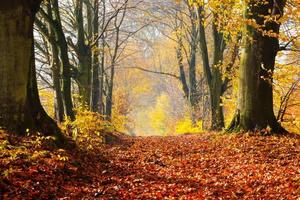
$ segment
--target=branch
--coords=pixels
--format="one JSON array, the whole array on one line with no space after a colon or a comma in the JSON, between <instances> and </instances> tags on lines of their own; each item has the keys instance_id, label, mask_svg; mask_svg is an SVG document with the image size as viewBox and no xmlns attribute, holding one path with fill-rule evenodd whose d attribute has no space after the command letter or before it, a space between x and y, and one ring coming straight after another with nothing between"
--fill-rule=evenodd
<instances>
[{"instance_id":1,"label":"branch","mask_svg":"<svg viewBox=\"0 0 300 200\"><path fill-rule=\"evenodd\" d=\"M278 51L286 51L290 50L291 51L299 51L296 49L292 49L287 47L294 41L294 40L300 37L300 35L296 36L295 36L288 41L285 45L281 46L280 46Z\"/></svg>"},{"instance_id":2,"label":"branch","mask_svg":"<svg viewBox=\"0 0 300 200\"><path fill-rule=\"evenodd\" d=\"M166 72L162 72L150 70L144 68L138 67L123 67L121 68L130 69L135 69L146 72L156 74L163 75L175 78L179 80L180 80L180 77L176 75Z\"/></svg>"}]
</instances>

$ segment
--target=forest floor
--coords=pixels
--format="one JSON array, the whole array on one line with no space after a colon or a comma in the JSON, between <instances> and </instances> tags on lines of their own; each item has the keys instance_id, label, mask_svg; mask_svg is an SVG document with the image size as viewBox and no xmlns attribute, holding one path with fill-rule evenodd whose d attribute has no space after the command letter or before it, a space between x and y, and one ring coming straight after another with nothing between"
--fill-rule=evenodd
<instances>
[{"instance_id":1,"label":"forest floor","mask_svg":"<svg viewBox=\"0 0 300 200\"><path fill-rule=\"evenodd\" d=\"M299 137L284 136L280 137L275 136L225 135L210 133L178 136L168 137L146 137L128 138L114 145L97 145L94 149L86 150L78 148L59 149L46 143L47 138L9 138L4 133L0 138L1 145L0 158L0 199L136 199L285 199L300 199L300 142Z\"/></svg>"}]
</instances>

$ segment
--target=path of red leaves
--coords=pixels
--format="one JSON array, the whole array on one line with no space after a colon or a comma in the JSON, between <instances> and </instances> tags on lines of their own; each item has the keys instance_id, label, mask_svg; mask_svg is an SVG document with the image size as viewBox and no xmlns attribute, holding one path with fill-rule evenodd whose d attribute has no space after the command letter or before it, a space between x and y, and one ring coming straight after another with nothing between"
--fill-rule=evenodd
<instances>
[{"instance_id":1,"label":"path of red leaves","mask_svg":"<svg viewBox=\"0 0 300 200\"><path fill-rule=\"evenodd\" d=\"M0 185L3 198L10 199L112 199L240 199L299 199L300 195L300 140L294 137L258 136L247 136L243 135L231 136L222 136L211 133L200 135L191 135L172 137L153 137L132 139L124 144L111 146L105 145L100 147L92 153L75 150L67 150L66 154L71 158L66 162L55 161L45 158L34 164L30 163L13 163L22 166L23 171L1 180ZM7 167L2 163L0 167Z\"/></svg>"}]
</instances>

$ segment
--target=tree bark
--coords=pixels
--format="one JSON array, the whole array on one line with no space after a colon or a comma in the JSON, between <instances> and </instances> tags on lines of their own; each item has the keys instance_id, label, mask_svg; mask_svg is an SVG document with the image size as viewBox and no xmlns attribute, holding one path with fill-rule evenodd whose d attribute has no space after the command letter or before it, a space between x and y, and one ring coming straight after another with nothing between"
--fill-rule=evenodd
<instances>
[{"instance_id":1,"label":"tree bark","mask_svg":"<svg viewBox=\"0 0 300 200\"><path fill-rule=\"evenodd\" d=\"M265 22L265 18L267 18L271 15L276 16L274 15L282 16L285 1L274 1L270 0L265 4L253 0L245 4L246 9L243 17L247 20L255 20L256 24L262 29L259 30L250 25L246 25L245 27L247 35L244 36L244 49L239 74L239 89L238 108L235 116L228 130L231 131L258 131L269 127L273 133L284 133L286 132L277 121L273 109L273 94L272 85L273 79L272 77L274 69L276 56L279 49L279 43L278 38L263 33L263 31L270 31L277 34L279 33L280 23L273 21Z\"/></svg>"},{"instance_id":2,"label":"tree bark","mask_svg":"<svg viewBox=\"0 0 300 200\"><path fill-rule=\"evenodd\" d=\"M55 44L51 44L52 58L51 65L52 71L53 85L55 93L55 101L54 99L55 105L54 104L55 114L55 119L59 122L63 122L64 120L64 111L63 96L61 88L60 77L60 65L59 61L57 48Z\"/></svg>"},{"instance_id":3,"label":"tree bark","mask_svg":"<svg viewBox=\"0 0 300 200\"><path fill-rule=\"evenodd\" d=\"M223 35L218 31L216 26L213 23L212 28L214 45L213 60L213 65L211 70L212 78L210 84L209 83L211 106L211 113L212 117L211 128L213 130L221 130L225 126L224 122L224 118L222 102L222 86L223 86L221 66L223 61L223 56L225 48L225 42L223 38Z\"/></svg>"},{"instance_id":4,"label":"tree bark","mask_svg":"<svg viewBox=\"0 0 300 200\"><path fill-rule=\"evenodd\" d=\"M115 34L115 45L113 49L112 58L111 56L110 73L110 77L106 77L111 79L107 80L107 84L108 90L107 88L106 103L106 107L105 114L108 121L111 121L112 119L113 99L114 86L115 70L116 65L119 54L120 46L121 40L120 42L121 27L124 21L127 11L128 0L127 2L126 0L124 9L119 20L117 15L114 22Z\"/></svg>"},{"instance_id":5,"label":"tree bark","mask_svg":"<svg viewBox=\"0 0 300 200\"><path fill-rule=\"evenodd\" d=\"M10 1L1 1L0 6L0 47L3 51L0 51L0 108L0 126L5 129L19 133L25 133L28 129L34 131L39 131L49 135L57 134L57 136L61 136L58 128L54 121L48 116L42 107L39 99L36 79L35 75L34 52L33 26L35 15L40 5L40 1L26 0L12 0Z\"/></svg>"},{"instance_id":6,"label":"tree bark","mask_svg":"<svg viewBox=\"0 0 300 200\"><path fill-rule=\"evenodd\" d=\"M51 65L53 84L55 94L54 101L54 109L55 119L59 122L63 122L65 117L64 110L63 96L61 88L61 80L60 82L61 76L61 65L59 59L59 55L58 50L55 39L55 34L51 25L51 24L48 23L49 36L50 38L49 43L51 51L52 56L51 57ZM47 4L47 14L52 17L52 13L51 4Z\"/></svg>"},{"instance_id":7,"label":"tree bark","mask_svg":"<svg viewBox=\"0 0 300 200\"><path fill-rule=\"evenodd\" d=\"M100 114L100 89L99 70L100 67L99 62L99 42L97 41L95 45L96 49L92 52L92 81L91 98L91 102L90 106L92 111L95 112L99 112ZM93 22L92 20L93 28L93 40L94 40L98 37L99 31L99 13L98 8L99 10L99 4L98 0L94 0L94 2L93 7L94 5L93 12Z\"/></svg>"},{"instance_id":8,"label":"tree bark","mask_svg":"<svg viewBox=\"0 0 300 200\"><path fill-rule=\"evenodd\" d=\"M91 87L91 83L92 57L92 53L91 46L86 43L86 42L89 38L85 37L84 23L83 14L83 0L77 0L76 3L76 11L77 31L77 35L78 39L77 44L78 51L79 73L78 81L79 85L79 93L82 98L84 105L88 105L88 107L90 103Z\"/></svg>"},{"instance_id":9,"label":"tree bark","mask_svg":"<svg viewBox=\"0 0 300 200\"><path fill-rule=\"evenodd\" d=\"M189 89L186 78L186 74L184 69L183 58L182 51L183 45L182 38L180 35L179 38L177 52L177 57L179 69L180 79L183 91L186 98L188 99L190 95L189 94Z\"/></svg>"},{"instance_id":10,"label":"tree bark","mask_svg":"<svg viewBox=\"0 0 300 200\"><path fill-rule=\"evenodd\" d=\"M54 19L51 24L56 36L57 45L62 69L62 79L63 77L62 86L63 97L64 103L64 107L66 115L72 120L76 119L75 118L75 115L73 109L73 105L71 93L71 67L68 54L68 46L65 35L63 31L61 21L59 8L58 4L58 0L53 0L52 5Z\"/></svg>"},{"instance_id":11,"label":"tree bark","mask_svg":"<svg viewBox=\"0 0 300 200\"><path fill-rule=\"evenodd\" d=\"M198 119L197 120L196 114L196 110L198 103L197 85L196 72L196 59L197 41L196 43L197 34L195 25L193 25L192 32L191 38L192 36L192 38L190 46L190 51L189 70L189 102L191 106L192 112L191 111L191 116L193 123L196 123Z\"/></svg>"},{"instance_id":12,"label":"tree bark","mask_svg":"<svg viewBox=\"0 0 300 200\"><path fill-rule=\"evenodd\" d=\"M220 65L223 61L223 55L225 47L225 43L223 41L223 36L218 32L217 28L213 23L212 28L213 39L214 41L213 64L214 65L210 66L207 42L204 24L204 14L203 16L204 6L198 5L199 30L200 46L201 53L203 64L203 69L209 90L210 101L211 115L211 122L210 129L218 131L224 129L224 119L222 101L221 97L222 95L222 89L223 84L222 79L222 74L221 70Z\"/></svg>"},{"instance_id":13,"label":"tree bark","mask_svg":"<svg viewBox=\"0 0 300 200\"><path fill-rule=\"evenodd\" d=\"M104 91L105 85L104 81L105 75L105 47L106 43L105 38L106 40L106 34L103 34L101 39L100 46L100 59L99 82L99 106L100 114L104 115L105 114L104 95ZM101 29L103 32L105 28L106 18L106 12L107 14L106 5L106 1L104 0L101 1L102 5L102 20Z\"/></svg>"},{"instance_id":14,"label":"tree bark","mask_svg":"<svg viewBox=\"0 0 300 200\"><path fill-rule=\"evenodd\" d=\"M100 61L101 59L100 67L99 76L100 74L99 83L99 109L101 114L105 114L104 96L104 91L105 85L104 81L105 75L105 52L104 54L105 46L105 37L103 36L101 40L101 48Z\"/></svg>"}]
</instances>

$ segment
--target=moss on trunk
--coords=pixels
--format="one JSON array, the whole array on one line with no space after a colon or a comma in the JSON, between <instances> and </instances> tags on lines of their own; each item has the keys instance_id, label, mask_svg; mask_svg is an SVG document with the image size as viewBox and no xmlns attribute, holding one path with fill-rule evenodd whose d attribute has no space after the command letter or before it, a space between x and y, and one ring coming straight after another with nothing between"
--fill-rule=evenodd
<instances>
[{"instance_id":1,"label":"moss on trunk","mask_svg":"<svg viewBox=\"0 0 300 200\"><path fill-rule=\"evenodd\" d=\"M238 107L236 115L228 129L230 131L238 131L242 130L247 131L258 131L268 127L274 132L280 133L286 132L276 120L273 110L273 95L272 86L273 82L272 75L274 70L275 60L279 47L278 38L269 36L262 33L263 32L249 25L245 27L247 35L244 36L244 47L241 64L239 71L239 90ZM280 25L279 23L273 22L264 23L265 18L269 16L269 11L275 9L274 2L269 0L267 4L251 1L245 4L245 14L244 16L246 20L250 19L256 21L257 25L259 25L263 31L271 31L278 34Z\"/></svg>"}]
</instances>

